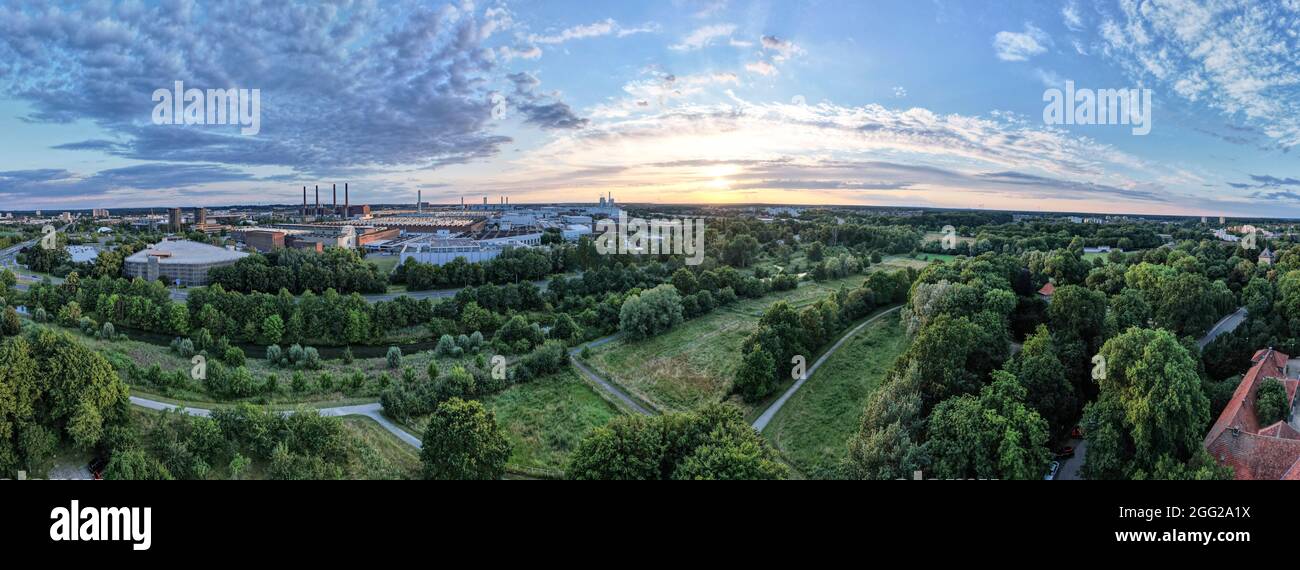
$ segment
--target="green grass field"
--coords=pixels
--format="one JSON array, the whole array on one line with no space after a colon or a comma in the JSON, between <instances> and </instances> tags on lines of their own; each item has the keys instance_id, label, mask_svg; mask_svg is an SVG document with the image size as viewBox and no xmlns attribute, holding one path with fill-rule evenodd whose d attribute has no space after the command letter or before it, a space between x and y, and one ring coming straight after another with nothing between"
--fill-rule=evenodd
<instances>
[{"instance_id":1,"label":"green grass field","mask_svg":"<svg viewBox=\"0 0 1300 570\"><path fill-rule=\"evenodd\" d=\"M578 377L571 367L557 374L528 383L513 386L502 392L485 397L481 401L495 416L497 423L505 432L513 447L508 469L517 474L554 478L562 475L570 453L590 430L603 425L621 413L616 407L604 399ZM417 417L402 426L414 434L424 434L428 417Z\"/></svg>"},{"instance_id":2,"label":"green grass field","mask_svg":"<svg viewBox=\"0 0 1300 570\"><path fill-rule=\"evenodd\" d=\"M784 300L797 310L815 303L841 286L855 288L863 282L863 275L822 283L806 283L795 290L776 293L757 299L743 300L699 318L688 321L668 332L651 339L635 342L616 340L593 350L588 362L607 377L643 401L662 411L692 410L707 404L727 399L735 373L739 366L741 346L767 308L779 300ZM748 415L754 407L732 398Z\"/></svg>"},{"instance_id":3,"label":"green grass field","mask_svg":"<svg viewBox=\"0 0 1300 570\"><path fill-rule=\"evenodd\" d=\"M774 417L763 434L778 450L784 459L805 475L810 476L834 467L845 457L849 440L858 431L862 413L869 395L877 388L896 359L906 348L908 342L896 315L891 313L870 324L832 355Z\"/></svg>"},{"instance_id":4,"label":"green grass field","mask_svg":"<svg viewBox=\"0 0 1300 570\"><path fill-rule=\"evenodd\" d=\"M513 446L510 467L517 470L540 470L558 475L565 467L569 455L589 430L605 425L620 412L598 395L575 374L571 367L562 372L527 384L519 385L483 399L484 405L494 412L498 423L506 433Z\"/></svg>"},{"instance_id":5,"label":"green grass field","mask_svg":"<svg viewBox=\"0 0 1300 570\"><path fill-rule=\"evenodd\" d=\"M341 419L345 427L352 435L357 443L353 468L360 479L407 479L417 477L420 469L420 460L418 451L389 432L372 419L364 416L346 416Z\"/></svg>"}]
</instances>

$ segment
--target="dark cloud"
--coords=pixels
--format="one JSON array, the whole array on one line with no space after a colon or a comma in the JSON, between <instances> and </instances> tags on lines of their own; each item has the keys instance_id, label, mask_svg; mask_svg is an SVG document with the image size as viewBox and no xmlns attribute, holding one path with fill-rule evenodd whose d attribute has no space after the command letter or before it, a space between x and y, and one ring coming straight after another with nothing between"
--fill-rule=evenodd
<instances>
[{"instance_id":1,"label":"dark cloud","mask_svg":"<svg viewBox=\"0 0 1300 570\"><path fill-rule=\"evenodd\" d=\"M5 199L37 198L42 199L104 196L116 190L128 189L149 190L181 190L201 185L215 183L259 180L253 176L238 169L219 165L155 163L103 170L89 176L82 177L64 170L35 170L0 172L0 198Z\"/></svg>"},{"instance_id":2,"label":"dark cloud","mask_svg":"<svg viewBox=\"0 0 1300 570\"><path fill-rule=\"evenodd\" d=\"M471 4L431 7L412 2L373 2L289 3L244 0L206 3L91 3L72 10L36 3L0 7L0 95L24 101L34 108L29 120L46 122L93 121L120 141L91 140L59 145L60 149L104 151L127 159L287 166L306 173L353 166L447 165L493 155L509 138L488 134L491 106L486 85L495 70L496 57L488 43L491 32L502 28L503 12L491 9L477 13ZM241 137L236 126L152 125L153 90L171 88L178 79L188 88L241 88L261 90L261 134Z\"/></svg>"},{"instance_id":3,"label":"dark cloud","mask_svg":"<svg viewBox=\"0 0 1300 570\"><path fill-rule=\"evenodd\" d=\"M509 98L513 106L525 116L524 122L547 130L564 129L578 129L586 127L590 120L578 116L569 105L559 100L556 96L539 94L535 91L542 83L535 75L525 72L509 74L507 78L515 87Z\"/></svg>"},{"instance_id":4,"label":"dark cloud","mask_svg":"<svg viewBox=\"0 0 1300 570\"><path fill-rule=\"evenodd\" d=\"M1054 190L1059 192L1058 198L1070 198L1069 193L1076 193L1090 195L1094 197L1098 195L1106 195L1138 200L1147 200L1159 202L1167 202L1166 198L1158 193L1142 190L1121 188L1108 185L1077 181L1063 180L1011 171L975 174L975 178L1007 185L1031 186L1047 190Z\"/></svg>"}]
</instances>

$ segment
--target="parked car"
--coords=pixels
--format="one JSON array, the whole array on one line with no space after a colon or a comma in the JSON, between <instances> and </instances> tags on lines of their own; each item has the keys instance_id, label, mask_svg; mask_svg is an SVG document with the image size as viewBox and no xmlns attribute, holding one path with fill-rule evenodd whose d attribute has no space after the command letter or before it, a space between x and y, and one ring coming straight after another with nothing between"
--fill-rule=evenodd
<instances>
[{"instance_id":1,"label":"parked car","mask_svg":"<svg viewBox=\"0 0 1300 570\"><path fill-rule=\"evenodd\" d=\"M1071 431L1070 436L1073 439L1079 440L1084 439L1084 436L1081 427L1076 425Z\"/></svg>"},{"instance_id":2,"label":"parked car","mask_svg":"<svg viewBox=\"0 0 1300 570\"><path fill-rule=\"evenodd\" d=\"M1052 461L1049 466L1049 472L1044 476L1044 480L1054 480L1059 472L1060 466L1060 462L1056 461Z\"/></svg>"},{"instance_id":3,"label":"parked car","mask_svg":"<svg viewBox=\"0 0 1300 570\"><path fill-rule=\"evenodd\" d=\"M95 457L89 462L88 469L95 480L102 480L104 471L106 469L108 462L104 457Z\"/></svg>"},{"instance_id":4,"label":"parked car","mask_svg":"<svg viewBox=\"0 0 1300 570\"><path fill-rule=\"evenodd\" d=\"M1075 448L1071 446L1067 446L1062 448L1055 453L1055 458L1059 460L1071 458L1075 456Z\"/></svg>"}]
</instances>

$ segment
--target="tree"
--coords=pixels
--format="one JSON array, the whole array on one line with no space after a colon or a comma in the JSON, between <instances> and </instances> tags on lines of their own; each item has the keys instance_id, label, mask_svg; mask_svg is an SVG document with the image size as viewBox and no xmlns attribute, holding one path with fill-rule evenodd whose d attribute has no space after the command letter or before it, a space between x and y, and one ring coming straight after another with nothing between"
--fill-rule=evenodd
<instances>
[{"instance_id":1,"label":"tree","mask_svg":"<svg viewBox=\"0 0 1300 570\"><path fill-rule=\"evenodd\" d=\"M494 414L477 401L465 401L458 398L453 398L439 404L431 417L424 435L421 456L424 478L442 480L499 479L504 473L505 465L511 454L511 445L497 425Z\"/></svg>"},{"instance_id":2,"label":"tree","mask_svg":"<svg viewBox=\"0 0 1300 570\"><path fill-rule=\"evenodd\" d=\"M568 313L561 313L556 317L555 322L549 332L550 338L562 341L566 343L582 335L582 330L580 327Z\"/></svg>"},{"instance_id":3,"label":"tree","mask_svg":"<svg viewBox=\"0 0 1300 570\"><path fill-rule=\"evenodd\" d=\"M135 449L114 452L103 474L105 480L172 480L174 475L159 461L142 450Z\"/></svg>"},{"instance_id":4,"label":"tree","mask_svg":"<svg viewBox=\"0 0 1300 570\"><path fill-rule=\"evenodd\" d=\"M1087 476L1093 479L1151 477L1162 458L1187 464L1202 448L1201 441L1209 422L1209 402L1203 391L1195 360L1173 334L1163 329L1131 329L1104 343L1100 353L1104 361L1104 374L1097 381L1100 390L1098 400L1088 405L1084 415L1084 426L1089 434L1089 447L1084 469Z\"/></svg>"},{"instance_id":5,"label":"tree","mask_svg":"<svg viewBox=\"0 0 1300 570\"><path fill-rule=\"evenodd\" d=\"M21 321L19 315L13 306L8 306L4 308L2 321L0 321L0 337L9 336L17 336L21 331Z\"/></svg>"},{"instance_id":6,"label":"tree","mask_svg":"<svg viewBox=\"0 0 1300 570\"><path fill-rule=\"evenodd\" d=\"M1260 426L1269 426L1288 418L1290 410L1289 402L1286 390L1282 383L1274 378L1265 378L1257 388L1256 399L1256 412Z\"/></svg>"},{"instance_id":7,"label":"tree","mask_svg":"<svg viewBox=\"0 0 1300 570\"><path fill-rule=\"evenodd\" d=\"M698 281L695 275L690 269L684 267L677 270L673 275L671 281L672 285L683 295L690 295L696 292L699 287Z\"/></svg>"},{"instance_id":8,"label":"tree","mask_svg":"<svg viewBox=\"0 0 1300 570\"><path fill-rule=\"evenodd\" d=\"M982 389L978 396L966 395L944 401L935 408L930 418L929 437L926 445L931 455L936 476L945 478L1039 479L1051 458L1046 445L1049 439L1049 428L1046 421L1024 404L1026 390L1011 373L999 370L993 373L993 382Z\"/></svg>"},{"instance_id":9,"label":"tree","mask_svg":"<svg viewBox=\"0 0 1300 570\"><path fill-rule=\"evenodd\" d=\"M396 346L390 346L387 352L386 358L388 369L396 369L401 367L402 363L402 352L400 348Z\"/></svg>"},{"instance_id":10,"label":"tree","mask_svg":"<svg viewBox=\"0 0 1300 570\"><path fill-rule=\"evenodd\" d=\"M640 295L631 295L624 302L620 311L620 329L630 340L638 340L654 336L671 329L682 322L683 318L682 300L675 287L665 284L656 287Z\"/></svg>"},{"instance_id":11,"label":"tree","mask_svg":"<svg viewBox=\"0 0 1300 570\"><path fill-rule=\"evenodd\" d=\"M746 268L753 262L759 251L759 241L749 234L740 234L731 239L724 248L722 258L725 263L733 267ZM812 259L811 252L808 259Z\"/></svg>"},{"instance_id":12,"label":"tree","mask_svg":"<svg viewBox=\"0 0 1300 570\"><path fill-rule=\"evenodd\" d=\"M270 315L262 322L260 344L267 345L275 345L281 342L284 332L285 326L282 318L278 315Z\"/></svg>"},{"instance_id":13,"label":"tree","mask_svg":"<svg viewBox=\"0 0 1300 570\"><path fill-rule=\"evenodd\" d=\"M1069 338L1091 342L1102 334L1106 311L1106 299L1104 294L1075 285L1068 285L1057 288L1047 311L1049 326L1053 333Z\"/></svg>"},{"instance_id":14,"label":"tree","mask_svg":"<svg viewBox=\"0 0 1300 570\"><path fill-rule=\"evenodd\" d=\"M1028 338L1015 358L1007 363L1006 370L1015 376L1026 391L1025 402L1047 420L1055 434L1062 435L1068 431L1073 424L1077 407L1076 397L1065 367L1057 355L1052 338L1045 326L1040 325L1034 335Z\"/></svg>"},{"instance_id":15,"label":"tree","mask_svg":"<svg viewBox=\"0 0 1300 570\"><path fill-rule=\"evenodd\" d=\"M782 479L788 477L788 469L778 460L775 450L746 422L738 408L724 404L710 404L695 412L667 414L653 417L637 416L621 416L587 434L571 456L567 477L580 480L724 479Z\"/></svg>"},{"instance_id":16,"label":"tree","mask_svg":"<svg viewBox=\"0 0 1300 570\"><path fill-rule=\"evenodd\" d=\"M771 394L779 385L775 372L776 368L776 362L772 355L762 345L758 345L744 355L733 386L733 391L740 394L746 402L757 402Z\"/></svg>"}]
</instances>

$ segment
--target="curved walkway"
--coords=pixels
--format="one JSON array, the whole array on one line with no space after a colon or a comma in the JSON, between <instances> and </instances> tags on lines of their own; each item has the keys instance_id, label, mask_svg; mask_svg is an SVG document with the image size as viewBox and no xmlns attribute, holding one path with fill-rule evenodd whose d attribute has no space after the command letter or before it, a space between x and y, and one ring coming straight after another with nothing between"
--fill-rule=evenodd
<instances>
[{"instance_id":1,"label":"curved walkway","mask_svg":"<svg viewBox=\"0 0 1300 570\"><path fill-rule=\"evenodd\" d=\"M422 444L419 439L395 424L390 420L382 415L382 406L378 403L319 408L315 409L323 416L336 417L355 415L367 417L375 421L382 427L404 442L418 449L422 448ZM144 408L161 411L172 411L180 409L189 414L202 417L211 417L211 410L206 409L186 407L147 399L131 395L129 399L132 405ZM283 414L292 414L294 411L284 411Z\"/></svg>"},{"instance_id":2,"label":"curved walkway","mask_svg":"<svg viewBox=\"0 0 1300 570\"><path fill-rule=\"evenodd\" d=\"M804 384L828 358L832 355L846 342L867 326L883 316L893 313L901 309L902 304L881 312L861 323L846 333L833 345L814 362L801 379L797 380L789 389L760 415L752 425L755 430L762 432L784 405Z\"/></svg>"},{"instance_id":3,"label":"curved walkway","mask_svg":"<svg viewBox=\"0 0 1300 570\"><path fill-rule=\"evenodd\" d=\"M595 340L573 348L569 352L570 361L579 372L590 381L625 404L631 409L637 413L645 415L653 414L621 389L599 375L589 367L578 360L577 356L584 346L594 348L605 344L615 339L617 334Z\"/></svg>"}]
</instances>

